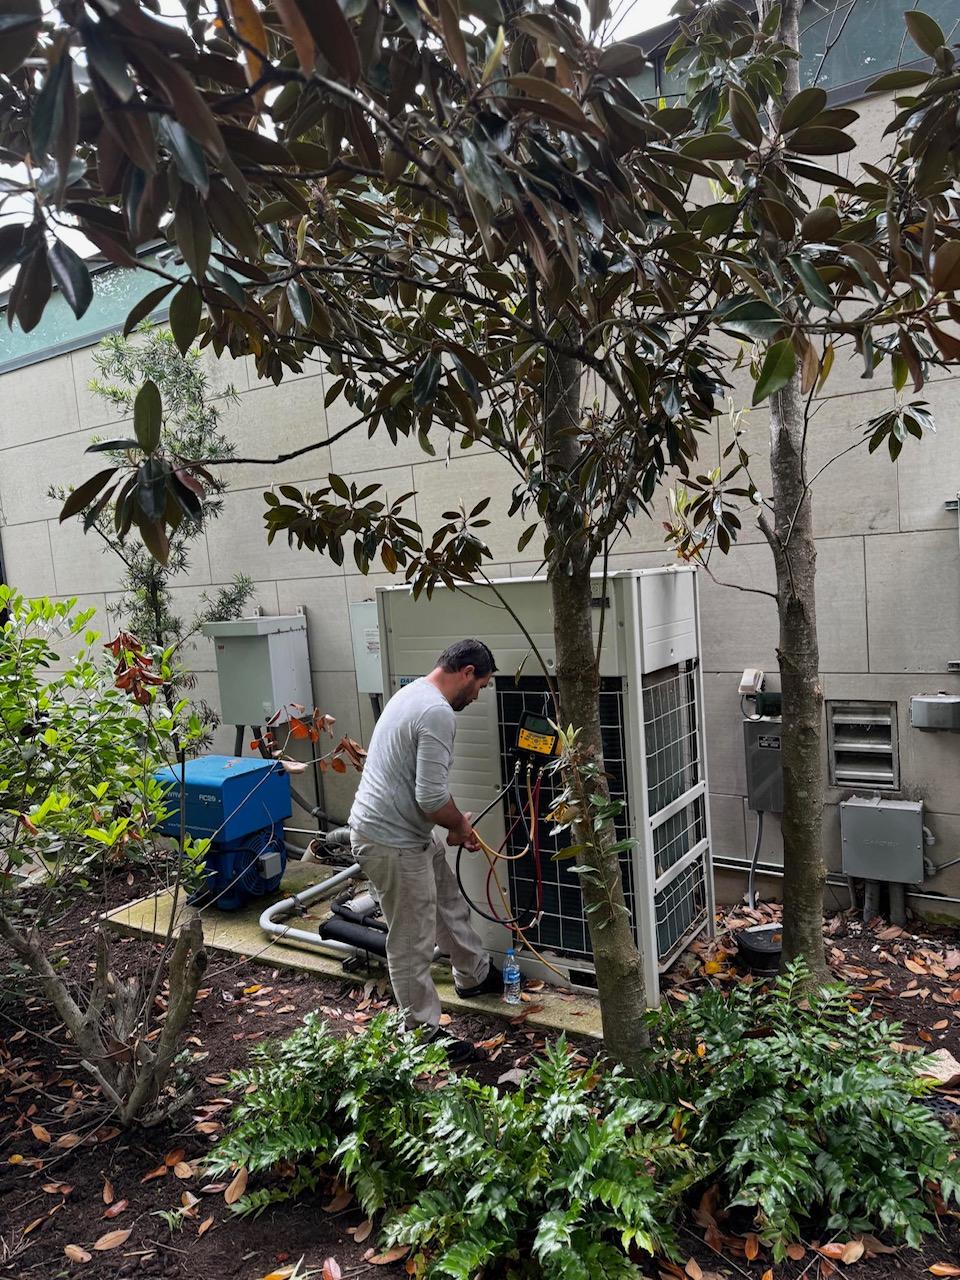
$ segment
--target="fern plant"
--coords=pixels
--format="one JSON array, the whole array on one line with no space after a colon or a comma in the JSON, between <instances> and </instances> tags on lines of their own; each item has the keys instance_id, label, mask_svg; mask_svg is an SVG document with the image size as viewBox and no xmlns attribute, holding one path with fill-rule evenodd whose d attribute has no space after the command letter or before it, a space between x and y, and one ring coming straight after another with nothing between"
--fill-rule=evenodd
<instances>
[{"instance_id":1,"label":"fern plant","mask_svg":"<svg viewBox=\"0 0 960 1280\"><path fill-rule=\"evenodd\" d=\"M519 1091L504 1097L494 1088L461 1078L437 1096L435 1115L426 1132L418 1168L424 1189L414 1203L389 1219L385 1227L390 1241L411 1244L422 1273L469 1280L482 1269L497 1273L528 1260L536 1274L548 1280L639 1275L632 1259L636 1254L677 1254L672 1222L684 1189L696 1179L694 1154L675 1139L668 1105L637 1096L632 1084L618 1069L602 1075L595 1066L584 1072L562 1040L549 1048Z\"/></svg>"},{"instance_id":2,"label":"fern plant","mask_svg":"<svg viewBox=\"0 0 960 1280\"><path fill-rule=\"evenodd\" d=\"M731 1204L756 1208L759 1230L779 1261L800 1233L800 1220L826 1211L832 1232L886 1230L914 1247L932 1226L930 1184L938 1184L946 1201L960 1193L960 1167L947 1130L919 1100L931 1087L916 1074L923 1055L895 1050L901 1024L874 1019L871 1010L852 1006L849 989L839 983L812 990L808 970L798 960L769 987L740 985L727 996L711 989L673 1013L664 1010L651 1016L652 1029L660 1041L638 1086L642 1093L679 1106L682 1098L695 1108L683 1110L686 1139L702 1154L703 1172L717 1175Z\"/></svg>"}]
</instances>

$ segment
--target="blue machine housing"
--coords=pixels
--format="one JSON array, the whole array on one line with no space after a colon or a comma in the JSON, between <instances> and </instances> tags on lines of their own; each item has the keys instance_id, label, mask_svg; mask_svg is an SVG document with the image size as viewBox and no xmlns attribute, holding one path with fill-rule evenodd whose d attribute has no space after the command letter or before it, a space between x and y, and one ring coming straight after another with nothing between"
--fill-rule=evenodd
<instances>
[{"instance_id":1,"label":"blue machine housing","mask_svg":"<svg viewBox=\"0 0 960 1280\"><path fill-rule=\"evenodd\" d=\"M260 759L208 755L186 762L184 773L185 830L194 838L213 838L206 856L206 882L204 897L221 910L234 910L278 888L287 862L282 823L292 814L290 778L278 762ZM169 787L167 802L171 812L157 830L176 839L180 831L180 768L167 766L156 773L157 780Z\"/></svg>"}]
</instances>

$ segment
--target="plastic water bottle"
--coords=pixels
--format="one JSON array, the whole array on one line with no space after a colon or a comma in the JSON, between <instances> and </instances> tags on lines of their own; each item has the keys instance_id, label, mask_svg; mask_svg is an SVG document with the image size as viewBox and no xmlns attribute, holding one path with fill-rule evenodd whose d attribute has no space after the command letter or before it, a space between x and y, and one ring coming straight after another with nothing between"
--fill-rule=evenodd
<instances>
[{"instance_id":1,"label":"plastic water bottle","mask_svg":"<svg viewBox=\"0 0 960 1280\"><path fill-rule=\"evenodd\" d=\"M519 1004L521 1000L521 971L513 948L509 948L506 953L505 962L503 968L503 1000L509 1004Z\"/></svg>"}]
</instances>

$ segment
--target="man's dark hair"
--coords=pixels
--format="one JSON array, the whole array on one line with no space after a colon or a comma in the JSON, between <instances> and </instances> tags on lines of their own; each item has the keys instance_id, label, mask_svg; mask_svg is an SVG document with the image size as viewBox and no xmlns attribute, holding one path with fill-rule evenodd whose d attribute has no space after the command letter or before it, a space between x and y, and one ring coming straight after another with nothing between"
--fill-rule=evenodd
<instances>
[{"instance_id":1,"label":"man's dark hair","mask_svg":"<svg viewBox=\"0 0 960 1280\"><path fill-rule=\"evenodd\" d=\"M452 673L461 671L468 666L473 666L477 677L482 677L493 674L497 669L493 654L487 645L476 639L463 639L447 647L438 658L437 665L446 672Z\"/></svg>"}]
</instances>

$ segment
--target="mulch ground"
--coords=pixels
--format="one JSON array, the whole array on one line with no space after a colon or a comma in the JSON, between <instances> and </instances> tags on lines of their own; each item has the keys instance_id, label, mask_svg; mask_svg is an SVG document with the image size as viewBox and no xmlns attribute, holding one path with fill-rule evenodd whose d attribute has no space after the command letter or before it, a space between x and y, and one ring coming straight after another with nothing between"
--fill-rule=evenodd
<instances>
[{"instance_id":1,"label":"mulch ground","mask_svg":"<svg viewBox=\"0 0 960 1280\"><path fill-rule=\"evenodd\" d=\"M403 1277L403 1261L381 1261L375 1229L333 1186L318 1200L274 1207L257 1220L237 1219L225 1202L226 1182L213 1182L199 1167L233 1102L227 1090L228 1072L244 1063L249 1046L266 1037L287 1034L308 1011L320 1010L335 1034L356 1034L388 1002L384 987L243 963L213 952L186 1046L196 1090L191 1106L166 1125L129 1135L116 1130L41 1000L0 990L0 1275L36 1280L78 1276L106 1280L152 1277L241 1280L288 1276L302 1258L297 1277ZM956 930L902 931L836 916L827 925L831 964L881 1016L904 1022L903 1043L960 1055L960 941ZM844 1241L808 1240L799 1257L776 1267L763 1248L754 1259L750 1223L705 1204L692 1213L682 1235L691 1255L686 1269L651 1263L649 1276L793 1280L834 1274L915 1280L935 1274L931 1266L960 1262L960 1214L943 1215L942 1231L920 1251L895 1250L866 1237L862 1257L848 1265L815 1251L816 1244L835 1254ZM455 1018L450 1030L485 1046L488 1060L469 1069L481 1079L511 1086L511 1079L543 1046L543 1034L482 1018ZM667 998L682 1001L706 983L730 984L745 979L734 963L733 944L722 932L716 942L699 944L667 978ZM68 972L80 976L92 961L92 926L105 901L90 897L75 901L53 928ZM142 939L117 939L117 971L149 970L157 945ZM111 907L138 894L121 877L106 890ZM942 1093L945 1121L960 1104L960 1090ZM90 1261L72 1261L79 1249Z\"/></svg>"}]
</instances>

